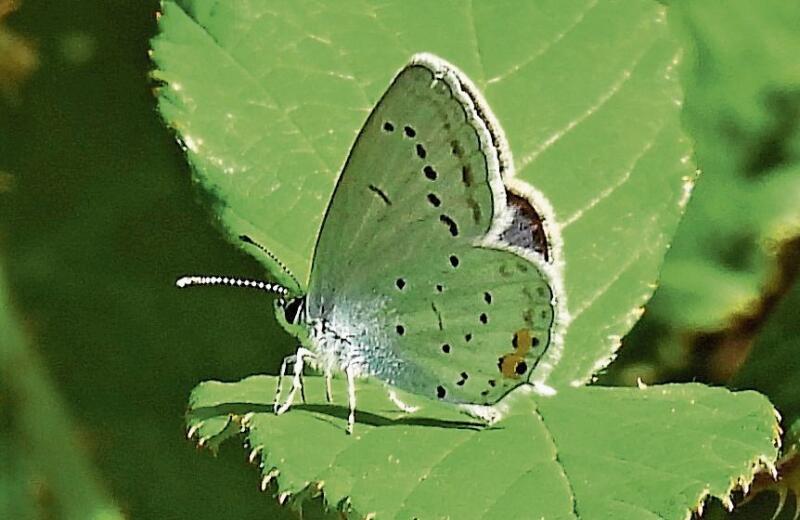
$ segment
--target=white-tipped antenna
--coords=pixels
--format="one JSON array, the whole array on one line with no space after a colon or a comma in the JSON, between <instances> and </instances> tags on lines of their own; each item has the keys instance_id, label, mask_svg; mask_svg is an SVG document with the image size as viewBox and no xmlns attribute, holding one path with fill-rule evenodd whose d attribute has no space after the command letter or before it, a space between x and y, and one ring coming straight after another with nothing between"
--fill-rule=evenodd
<instances>
[{"instance_id":1,"label":"white-tipped antenna","mask_svg":"<svg viewBox=\"0 0 800 520\"><path fill-rule=\"evenodd\" d=\"M285 298L288 293L288 289L280 285L274 283L258 280L254 280L223 276L200 276L194 275L192 276L186 276L179 278L176 282L176 286L180 288L196 285L224 285L242 287L249 287L273 294L277 294L281 305L285 304Z\"/></svg>"}]
</instances>

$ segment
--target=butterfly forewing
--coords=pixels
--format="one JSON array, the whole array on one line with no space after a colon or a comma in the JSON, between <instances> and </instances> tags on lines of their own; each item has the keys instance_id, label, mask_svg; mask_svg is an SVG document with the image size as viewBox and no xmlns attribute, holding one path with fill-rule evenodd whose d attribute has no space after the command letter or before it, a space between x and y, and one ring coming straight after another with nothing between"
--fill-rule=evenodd
<instances>
[{"instance_id":1,"label":"butterfly forewing","mask_svg":"<svg viewBox=\"0 0 800 520\"><path fill-rule=\"evenodd\" d=\"M477 246L492 226L496 201L505 204L504 193L493 193L492 184L498 174L489 167L498 152L480 131L481 118L457 80L441 76L442 71L425 64L412 64L402 70L374 109L355 142L329 205L317 244L308 292L308 318L320 321L340 339L322 344L323 355L335 356L341 365L354 363L367 373L415 393L462 402L490 403L527 378L549 342L553 315L551 290L533 263L511 252Z\"/></svg>"}]
</instances>

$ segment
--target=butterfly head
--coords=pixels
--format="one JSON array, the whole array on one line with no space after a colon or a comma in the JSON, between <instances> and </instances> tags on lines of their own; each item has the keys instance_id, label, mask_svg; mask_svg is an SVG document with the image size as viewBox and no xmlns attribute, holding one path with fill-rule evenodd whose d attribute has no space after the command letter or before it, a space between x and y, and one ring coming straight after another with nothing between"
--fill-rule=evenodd
<instances>
[{"instance_id":1,"label":"butterfly head","mask_svg":"<svg viewBox=\"0 0 800 520\"><path fill-rule=\"evenodd\" d=\"M296 297L287 299L279 299L275 301L275 313L278 321L284 329L292 335L299 339L302 344L306 345L310 339L308 321L306 313L306 295Z\"/></svg>"}]
</instances>

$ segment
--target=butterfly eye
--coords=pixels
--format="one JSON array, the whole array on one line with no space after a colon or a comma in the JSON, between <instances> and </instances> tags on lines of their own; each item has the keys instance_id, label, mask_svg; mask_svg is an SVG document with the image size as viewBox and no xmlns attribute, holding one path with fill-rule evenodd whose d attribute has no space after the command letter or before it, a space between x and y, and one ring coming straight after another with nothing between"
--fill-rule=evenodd
<instances>
[{"instance_id":1,"label":"butterfly eye","mask_svg":"<svg viewBox=\"0 0 800 520\"><path fill-rule=\"evenodd\" d=\"M284 307L284 316L287 323L292 324L297 324L300 320L304 306L305 302L305 297L296 298L288 302Z\"/></svg>"}]
</instances>

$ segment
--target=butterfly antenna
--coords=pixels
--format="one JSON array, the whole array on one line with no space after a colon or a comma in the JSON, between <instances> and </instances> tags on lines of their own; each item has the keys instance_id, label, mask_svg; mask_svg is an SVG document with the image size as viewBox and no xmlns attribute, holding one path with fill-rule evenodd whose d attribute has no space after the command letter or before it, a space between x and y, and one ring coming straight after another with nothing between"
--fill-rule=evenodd
<instances>
[{"instance_id":1,"label":"butterfly antenna","mask_svg":"<svg viewBox=\"0 0 800 520\"><path fill-rule=\"evenodd\" d=\"M285 298L288 294L288 289L280 285L269 282L231 277L221 276L185 276L180 278L176 281L176 285L180 288L184 288L189 286L206 285L223 285L252 288L273 294L277 294L281 305L285 304Z\"/></svg>"},{"instance_id":2,"label":"butterfly antenna","mask_svg":"<svg viewBox=\"0 0 800 520\"><path fill-rule=\"evenodd\" d=\"M246 243L254 246L264 253L278 265L284 273L285 273L294 281L297 286L301 286L298 281L290 270L272 253L266 248L260 244L256 242L250 237L247 235L240 235L239 239Z\"/></svg>"}]
</instances>

